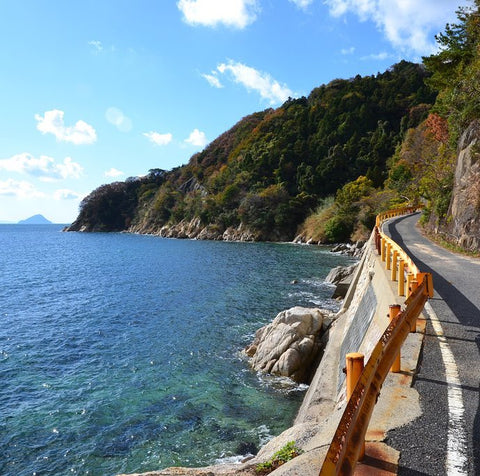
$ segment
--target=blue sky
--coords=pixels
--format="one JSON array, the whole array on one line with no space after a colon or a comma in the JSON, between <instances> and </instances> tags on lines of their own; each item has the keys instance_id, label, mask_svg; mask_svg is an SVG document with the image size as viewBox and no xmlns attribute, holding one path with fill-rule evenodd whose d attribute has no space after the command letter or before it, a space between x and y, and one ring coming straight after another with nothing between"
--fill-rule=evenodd
<instances>
[{"instance_id":1,"label":"blue sky","mask_svg":"<svg viewBox=\"0 0 480 476\"><path fill-rule=\"evenodd\" d=\"M72 2L53 0L16 0L0 2L0 221L17 221L38 213L57 223L69 223L77 217L79 201L98 185L145 174L152 168L170 169L188 162L189 158L247 114L270 107L278 107L286 98L307 95L313 88L337 78L380 73L401 59L418 61L435 50L434 35L456 19L455 12L460 5L471 5L467 0L95 0Z\"/></svg>"}]
</instances>

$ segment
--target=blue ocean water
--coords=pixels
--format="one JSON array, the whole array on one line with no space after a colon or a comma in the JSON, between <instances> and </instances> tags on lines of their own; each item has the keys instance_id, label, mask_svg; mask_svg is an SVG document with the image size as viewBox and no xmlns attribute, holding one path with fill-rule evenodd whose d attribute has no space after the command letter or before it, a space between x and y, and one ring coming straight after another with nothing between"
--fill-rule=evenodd
<instances>
[{"instance_id":1,"label":"blue ocean water","mask_svg":"<svg viewBox=\"0 0 480 476\"><path fill-rule=\"evenodd\" d=\"M272 320L279 311L297 305L335 308L336 303L329 299L332 288L322 282L330 268L349 260L321 248L286 244L234 243L177 240L127 234L99 234L61 233L61 225L0 225L0 475L103 475L154 470L173 465L196 466L251 452L290 425L304 395L304 388L289 381L258 375L250 370L241 350L250 342L257 328Z\"/></svg>"}]
</instances>

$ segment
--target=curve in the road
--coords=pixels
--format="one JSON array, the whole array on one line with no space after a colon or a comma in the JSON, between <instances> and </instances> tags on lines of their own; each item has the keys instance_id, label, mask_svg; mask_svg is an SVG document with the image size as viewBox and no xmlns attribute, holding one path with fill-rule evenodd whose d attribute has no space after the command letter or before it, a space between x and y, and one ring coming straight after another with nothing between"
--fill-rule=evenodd
<instances>
[{"instance_id":1,"label":"curve in the road","mask_svg":"<svg viewBox=\"0 0 480 476\"><path fill-rule=\"evenodd\" d=\"M431 302L432 315L427 330L422 358L414 385L420 393L423 415L413 423L390 433L389 439L394 447L402 450L399 475L449 475L480 474L480 416L479 405L480 369L480 260L459 256L435 245L422 235L415 226L418 219L418 214L393 220L385 225L385 230L411 257L421 271L432 273L435 291L435 295Z\"/></svg>"}]
</instances>

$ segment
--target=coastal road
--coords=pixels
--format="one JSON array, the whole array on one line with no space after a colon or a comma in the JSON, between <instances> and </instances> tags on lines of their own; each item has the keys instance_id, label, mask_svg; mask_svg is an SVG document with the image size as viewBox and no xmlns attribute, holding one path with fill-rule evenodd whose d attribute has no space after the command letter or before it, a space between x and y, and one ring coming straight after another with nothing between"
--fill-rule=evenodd
<instances>
[{"instance_id":1,"label":"coastal road","mask_svg":"<svg viewBox=\"0 0 480 476\"><path fill-rule=\"evenodd\" d=\"M418 391L423 415L410 424L388 433L387 444L401 451L400 464L398 474L402 476L438 475L480 475L480 411L479 404L480 382L480 260L452 253L434 244L422 235L416 226L420 214L415 214L393 220L384 225L384 232L392 237L412 258L420 271L432 273L435 293L426 306L427 328L418 371L413 386Z\"/></svg>"}]
</instances>

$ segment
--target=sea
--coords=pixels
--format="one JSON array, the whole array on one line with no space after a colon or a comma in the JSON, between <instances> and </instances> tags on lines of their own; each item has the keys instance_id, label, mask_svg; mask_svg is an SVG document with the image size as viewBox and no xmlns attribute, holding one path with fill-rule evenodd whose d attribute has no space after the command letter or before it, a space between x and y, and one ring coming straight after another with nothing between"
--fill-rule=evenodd
<instances>
[{"instance_id":1,"label":"sea","mask_svg":"<svg viewBox=\"0 0 480 476\"><path fill-rule=\"evenodd\" d=\"M0 225L0 475L110 475L157 470L171 466L198 466L236 460L256 452L261 445L290 426L308 387L284 379L252 372L242 351L252 340L257 329L273 320L278 312L294 306L320 307L336 310L339 304L330 298L333 287L323 281L331 267L352 263L350 258L331 253L328 248L293 244L243 243L166 239L158 237L121 233L63 233L61 225Z\"/></svg>"}]
</instances>

